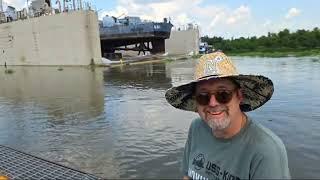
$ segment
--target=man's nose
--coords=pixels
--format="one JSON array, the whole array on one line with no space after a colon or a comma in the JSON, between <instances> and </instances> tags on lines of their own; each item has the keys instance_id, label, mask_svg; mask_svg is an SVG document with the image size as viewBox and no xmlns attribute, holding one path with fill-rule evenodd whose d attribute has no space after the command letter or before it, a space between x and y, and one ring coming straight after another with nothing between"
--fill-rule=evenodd
<instances>
[{"instance_id":1,"label":"man's nose","mask_svg":"<svg viewBox=\"0 0 320 180\"><path fill-rule=\"evenodd\" d=\"M219 105L219 102L216 100L215 95L212 94L210 97L210 100L208 105L213 107Z\"/></svg>"}]
</instances>

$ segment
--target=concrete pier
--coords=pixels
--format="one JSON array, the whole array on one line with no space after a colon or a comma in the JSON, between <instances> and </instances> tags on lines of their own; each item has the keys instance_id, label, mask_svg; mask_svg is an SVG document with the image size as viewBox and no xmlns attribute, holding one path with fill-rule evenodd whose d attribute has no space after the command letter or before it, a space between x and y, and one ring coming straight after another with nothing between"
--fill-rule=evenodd
<instances>
[{"instance_id":1,"label":"concrete pier","mask_svg":"<svg viewBox=\"0 0 320 180\"><path fill-rule=\"evenodd\" d=\"M0 65L4 65L6 63L7 66L14 65L73 65L79 66L84 65L88 65L92 63L97 64L101 64L101 51L97 16L94 11L82 10L77 11L46 16L37 17L24 20L12 21L14 22L0 24Z\"/></svg>"},{"instance_id":2,"label":"concrete pier","mask_svg":"<svg viewBox=\"0 0 320 180\"><path fill-rule=\"evenodd\" d=\"M181 31L176 30L172 30L170 38L165 40L165 52L171 55L180 55L192 53L193 54L198 54L199 50L199 43L200 37L198 28L192 28L194 29L180 30Z\"/></svg>"}]
</instances>

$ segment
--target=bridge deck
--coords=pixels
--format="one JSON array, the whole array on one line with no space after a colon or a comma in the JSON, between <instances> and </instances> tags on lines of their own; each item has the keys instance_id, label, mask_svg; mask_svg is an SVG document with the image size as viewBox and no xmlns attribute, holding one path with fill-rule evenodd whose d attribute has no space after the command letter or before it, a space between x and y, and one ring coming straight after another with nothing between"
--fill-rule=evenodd
<instances>
[{"instance_id":1,"label":"bridge deck","mask_svg":"<svg viewBox=\"0 0 320 180\"><path fill-rule=\"evenodd\" d=\"M8 147L0 145L0 175L4 175L11 179L69 179L94 180L99 178L89 174L61 165L42 159Z\"/></svg>"}]
</instances>

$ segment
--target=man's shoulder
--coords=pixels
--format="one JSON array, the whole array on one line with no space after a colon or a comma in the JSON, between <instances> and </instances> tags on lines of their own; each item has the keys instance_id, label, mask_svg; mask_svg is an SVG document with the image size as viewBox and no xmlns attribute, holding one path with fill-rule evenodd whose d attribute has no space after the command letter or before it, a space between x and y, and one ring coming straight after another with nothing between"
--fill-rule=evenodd
<instances>
[{"instance_id":1,"label":"man's shoulder","mask_svg":"<svg viewBox=\"0 0 320 180\"><path fill-rule=\"evenodd\" d=\"M253 141L257 148L258 148L262 151L259 152L263 152L267 153L268 151L273 152L279 152L279 151L284 153L286 152L284 144L282 140L276 134L266 127L259 123L252 120L251 128Z\"/></svg>"},{"instance_id":2,"label":"man's shoulder","mask_svg":"<svg viewBox=\"0 0 320 180\"><path fill-rule=\"evenodd\" d=\"M251 138L254 143L252 147L254 151L253 158L252 162L253 162L254 171L253 175L253 179L290 179L290 172L288 168L288 162L287 153L284 144L280 138L274 133L269 129L257 122L253 122L251 131L255 133L250 135Z\"/></svg>"}]
</instances>

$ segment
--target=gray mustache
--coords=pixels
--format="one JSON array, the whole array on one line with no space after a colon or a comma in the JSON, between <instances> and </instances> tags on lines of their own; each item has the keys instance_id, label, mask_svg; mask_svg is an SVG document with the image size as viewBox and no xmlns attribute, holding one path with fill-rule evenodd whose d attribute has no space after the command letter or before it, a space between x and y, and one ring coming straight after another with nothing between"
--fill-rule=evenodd
<instances>
[{"instance_id":1,"label":"gray mustache","mask_svg":"<svg viewBox=\"0 0 320 180\"><path fill-rule=\"evenodd\" d=\"M229 110L228 107L224 106L218 106L214 107L208 107L208 109L207 110L213 113L223 111L229 112L227 111Z\"/></svg>"}]
</instances>

